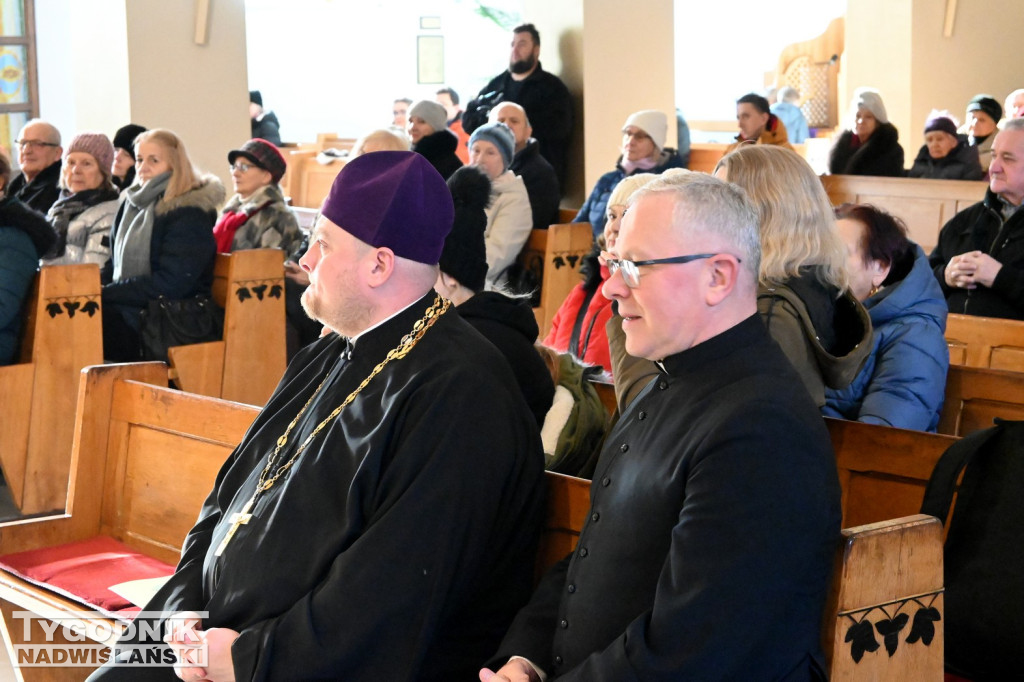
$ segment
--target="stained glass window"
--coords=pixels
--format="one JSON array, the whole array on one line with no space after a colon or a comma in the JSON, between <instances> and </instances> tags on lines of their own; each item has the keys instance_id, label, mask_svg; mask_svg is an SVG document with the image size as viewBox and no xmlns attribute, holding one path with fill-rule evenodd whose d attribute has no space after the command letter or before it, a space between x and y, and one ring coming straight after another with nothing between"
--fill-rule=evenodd
<instances>
[{"instance_id":1,"label":"stained glass window","mask_svg":"<svg viewBox=\"0 0 1024 682\"><path fill-rule=\"evenodd\" d=\"M38 104L35 43L34 8L33 0L0 0L0 146L10 155L14 138L26 121L38 115Z\"/></svg>"}]
</instances>

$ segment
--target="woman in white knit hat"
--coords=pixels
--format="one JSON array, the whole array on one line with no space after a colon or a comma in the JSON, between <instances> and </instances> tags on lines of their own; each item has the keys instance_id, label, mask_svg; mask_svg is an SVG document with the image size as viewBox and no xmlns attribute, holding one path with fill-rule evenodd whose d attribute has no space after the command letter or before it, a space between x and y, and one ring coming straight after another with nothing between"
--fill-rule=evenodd
<instances>
[{"instance_id":1,"label":"woman in white knit hat","mask_svg":"<svg viewBox=\"0 0 1024 682\"><path fill-rule=\"evenodd\" d=\"M904 162L904 151L898 141L898 131L888 120L886 110L879 91L869 88L859 88L854 93L847 129L839 135L830 153L829 169L831 174L901 177L905 175Z\"/></svg>"},{"instance_id":2,"label":"woman in white knit hat","mask_svg":"<svg viewBox=\"0 0 1024 682\"><path fill-rule=\"evenodd\" d=\"M642 172L658 174L669 168L683 167L683 163L675 149L665 147L669 119L664 112L654 110L643 110L631 114L624 123L622 131L621 154L613 170L601 176L588 198L576 216L573 222L590 222L595 238L604 231L608 199L615 186L625 177Z\"/></svg>"},{"instance_id":3,"label":"woman in white knit hat","mask_svg":"<svg viewBox=\"0 0 1024 682\"><path fill-rule=\"evenodd\" d=\"M109 234L118 206L118 192L112 181L111 172L115 152L111 142L103 133L81 133L74 138L64 153L59 184L61 191L58 199L49 210L47 218L59 236L56 245L42 260L44 265L91 263L102 265L109 259Z\"/></svg>"}]
</instances>

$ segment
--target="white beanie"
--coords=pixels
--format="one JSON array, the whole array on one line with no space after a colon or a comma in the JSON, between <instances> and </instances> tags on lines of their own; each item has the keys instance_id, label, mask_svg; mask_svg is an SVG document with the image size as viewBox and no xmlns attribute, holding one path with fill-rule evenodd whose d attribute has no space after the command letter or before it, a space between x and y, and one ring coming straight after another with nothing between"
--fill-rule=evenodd
<instances>
[{"instance_id":1,"label":"white beanie","mask_svg":"<svg viewBox=\"0 0 1024 682\"><path fill-rule=\"evenodd\" d=\"M854 107L854 111L861 108L869 110L877 120L879 124L884 124L888 123L887 113L883 102L880 93L876 90L869 88L858 88L854 93L853 101Z\"/></svg>"},{"instance_id":2,"label":"white beanie","mask_svg":"<svg viewBox=\"0 0 1024 682\"><path fill-rule=\"evenodd\" d=\"M420 100L413 105L408 111L408 116L410 119L415 116L420 118L432 128L435 133L446 129L447 119L447 113L443 106L436 102L428 100Z\"/></svg>"},{"instance_id":3,"label":"white beanie","mask_svg":"<svg viewBox=\"0 0 1024 682\"><path fill-rule=\"evenodd\" d=\"M631 126L634 126L644 131L652 140L659 150L664 149L667 133L667 117L663 112L656 110L644 110L633 113L629 116L623 126L623 130Z\"/></svg>"}]
</instances>

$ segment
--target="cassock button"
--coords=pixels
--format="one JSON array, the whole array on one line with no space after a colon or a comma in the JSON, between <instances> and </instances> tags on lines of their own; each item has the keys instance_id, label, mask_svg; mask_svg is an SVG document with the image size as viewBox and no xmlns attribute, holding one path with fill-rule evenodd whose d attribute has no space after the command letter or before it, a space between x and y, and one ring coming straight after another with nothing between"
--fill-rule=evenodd
<instances>
[{"instance_id":1,"label":"cassock button","mask_svg":"<svg viewBox=\"0 0 1024 682\"><path fill-rule=\"evenodd\" d=\"M629 451L629 444L623 443L620 447L620 451L624 453Z\"/></svg>"},{"instance_id":2,"label":"cassock button","mask_svg":"<svg viewBox=\"0 0 1024 682\"><path fill-rule=\"evenodd\" d=\"M582 557L586 557L588 554L588 550L585 548L581 548L579 551L579 556Z\"/></svg>"},{"instance_id":3,"label":"cassock button","mask_svg":"<svg viewBox=\"0 0 1024 682\"><path fill-rule=\"evenodd\" d=\"M577 587L573 584L569 584L567 587L567 591L571 594L571 593L575 593Z\"/></svg>"},{"instance_id":4,"label":"cassock button","mask_svg":"<svg viewBox=\"0 0 1024 682\"><path fill-rule=\"evenodd\" d=\"M666 390L668 386L668 383L664 380L660 380L658 384L658 389L661 390Z\"/></svg>"},{"instance_id":5,"label":"cassock button","mask_svg":"<svg viewBox=\"0 0 1024 682\"><path fill-rule=\"evenodd\" d=\"M591 517L592 522L597 522L600 518L600 513L596 512L594 512Z\"/></svg>"},{"instance_id":6,"label":"cassock button","mask_svg":"<svg viewBox=\"0 0 1024 682\"><path fill-rule=\"evenodd\" d=\"M563 629L567 629L569 625L567 621L567 620L564 620L564 619L560 621L560 627Z\"/></svg>"},{"instance_id":7,"label":"cassock button","mask_svg":"<svg viewBox=\"0 0 1024 682\"><path fill-rule=\"evenodd\" d=\"M647 415L648 414L644 411L640 411L638 415L638 419L642 421L646 419Z\"/></svg>"},{"instance_id":8,"label":"cassock button","mask_svg":"<svg viewBox=\"0 0 1024 682\"><path fill-rule=\"evenodd\" d=\"M562 665L563 661L562 657L560 656L555 656L554 661L555 665L560 666Z\"/></svg>"},{"instance_id":9,"label":"cassock button","mask_svg":"<svg viewBox=\"0 0 1024 682\"><path fill-rule=\"evenodd\" d=\"M610 477L604 477L602 480L602 486L607 487L610 485L611 481Z\"/></svg>"}]
</instances>

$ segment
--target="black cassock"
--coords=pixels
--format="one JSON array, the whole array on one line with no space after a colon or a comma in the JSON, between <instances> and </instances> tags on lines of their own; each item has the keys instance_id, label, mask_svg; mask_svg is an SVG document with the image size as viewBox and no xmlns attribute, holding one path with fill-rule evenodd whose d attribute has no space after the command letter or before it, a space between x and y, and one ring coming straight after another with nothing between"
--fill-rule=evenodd
<instances>
[{"instance_id":1,"label":"black cassock","mask_svg":"<svg viewBox=\"0 0 1024 682\"><path fill-rule=\"evenodd\" d=\"M291 469L259 498L250 521L239 528L219 558L214 553L231 527L230 518L248 502L275 443L325 377L325 386L289 436L278 461L286 461L310 432L355 390L435 300L433 293L357 339L349 359L346 340L333 334L304 349L291 364L277 389L221 472L186 543L176 573L145 610L210 612L202 627L229 627L242 633L231 648L237 680L329 679L386 681L475 678L479 665L494 651L514 613L529 598L537 537L543 512L542 451L537 427L502 356L450 308L403 359L392 360L332 422L312 440ZM94 679L176 679L170 669L104 668Z\"/></svg>"}]
</instances>

